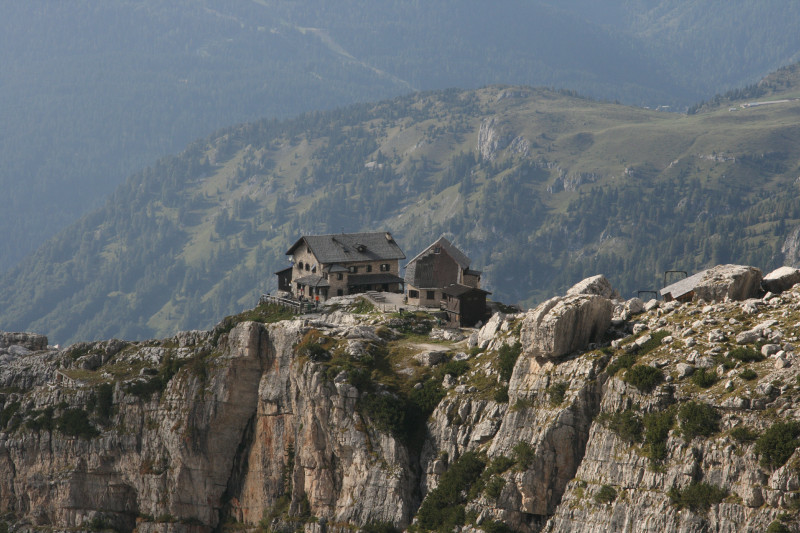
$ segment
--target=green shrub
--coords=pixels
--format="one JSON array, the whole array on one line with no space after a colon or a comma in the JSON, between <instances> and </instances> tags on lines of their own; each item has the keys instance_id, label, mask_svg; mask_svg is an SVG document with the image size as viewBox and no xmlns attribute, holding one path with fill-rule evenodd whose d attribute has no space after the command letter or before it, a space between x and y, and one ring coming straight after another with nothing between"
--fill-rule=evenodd
<instances>
[{"instance_id":1,"label":"green shrub","mask_svg":"<svg viewBox=\"0 0 800 533\"><path fill-rule=\"evenodd\" d=\"M178 359L173 356L171 352L167 352L160 365L158 374L148 380L141 381L137 381L127 384L124 389L128 393L143 398L148 398L157 392L162 392L172 378L186 362L186 359Z\"/></svg>"},{"instance_id":2,"label":"green shrub","mask_svg":"<svg viewBox=\"0 0 800 533\"><path fill-rule=\"evenodd\" d=\"M478 346L473 346L475 347L470 348L468 352L471 358L472 357L484 352L486 348Z\"/></svg>"},{"instance_id":3,"label":"green shrub","mask_svg":"<svg viewBox=\"0 0 800 533\"><path fill-rule=\"evenodd\" d=\"M456 377L466 374L470 370L469 364L465 361L449 361L443 364L438 365L434 373L434 377L440 381L444 379L445 376L449 374Z\"/></svg>"},{"instance_id":4,"label":"green shrub","mask_svg":"<svg viewBox=\"0 0 800 533\"><path fill-rule=\"evenodd\" d=\"M476 452L466 452L440 477L439 484L427 494L420 507L417 516L419 527L424 530L452 531L455 527L463 525L465 520L465 496L473 484L478 480L486 465L485 458Z\"/></svg>"},{"instance_id":5,"label":"green shrub","mask_svg":"<svg viewBox=\"0 0 800 533\"><path fill-rule=\"evenodd\" d=\"M549 401L552 406L557 406L561 404L564 400L567 391L569 386L568 382L564 381L559 381L548 387L546 391L549 397Z\"/></svg>"},{"instance_id":6,"label":"green shrub","mask_svg":"<svg viewBox=\"0 0 800 533\"><path fill-rule=\"evenodd\" d=\"M625 409L627 410L615 413L602 413L597 419L603 426L612 431L620 438L625 441L632 444L642 440L643 426L642 419L638 413L632 409Z\"/></svg>"},{"instance_id":7,"label":"green shrub","mask_svg":"<svg viewBox=\"0 0 800 533\"><path fill-rule=\"evenodd\" d=\"M3 410L0 413L0 429L5 429L12 417L19 411L21 403L17 401L13 401L4 406Z\"/></svg>"},{"instance_id":8,"label":"green shrub","mask_svg":"<svg viewBox=\"0 0 800 533\"><path fill-rule=\"evenodd\" d=\"M670 332L666 330L661 330L651 334L651 339L639 347L636 352L640 356L648 353L661 346L662 345L662 341L665 337L669 336Z\"/></svg>"},{"instance_id":9,"label":"green shrub","mask_svg":"<svg viewBox=\"0 0 800 533\"><path fill-rule=\"evenodd\" d=\"M594 496L594 501L598 504L609 504L616 500L617 494L616 490L612 487L608 485L603 485Z\"/></svg>"},{"instance_id":10,"label":"green shrub","mask_svg":"<svg viewBox=\"0 0 800 533\"><path fill-rule=\"evenodd\" d=\"M101 420L108 421L113 414L113 397L114 383L103 383L97 387L97 402L95 406L95 412Z\"/></svg>"},{"instance_id":11,"label":"green shrub","mask_svg":"<svg viewBox=\"0 0 800 533\"><path fill-rule=\"evenodd\" d=\"M760 465L766 468L779 468L785 464L800 444L800 422L792 421L790 422L777 422L767 429L756 441L755 448L755 452L760 458Z\"/></svg>"},{"instance_id":12,"label":"green shrub","mask_svg":"<svg viewBox=\"0 0 800 533\"><path fill-rule=\"evenodd\" d=\"M662 462L668 456L668 449L666 445L670 429L672 428L674 421L674 409L669 409L664 411L649 413L643 417L644 433L644 453L650 460L652 465L655 466Z\"/></svg>"},{"instance_id":13,"label":"green shrub","mask_svg":"<svg viewBox=\"0 0 800 533\"><path fill-rule=\"evenodd\" d=\"M631 384L641 391L647 393L652 392L664 379L664 373L659 369L646 365L636 365L627 370L623 379L625 382Z\"/></svg>"},{"instance_id":14,"label":"green shrub","mask_svg":"<svg viewBox=\"0 0 800 533\"><path fill-rule=\"evenodd\" d=\"M441 386L441 380L428 379L424 382L422 387L418 389L412 389L409 395L409 400L419 411L426 420L446 394L445 390Z\"/></svg>"},{"instance_id":15,"label":"green shrub","mask_svg":"<svg viewBox=\"0 0 800 533\"><path fill-rule=\"evenodd\" d=\"M67 435L86 439L90 439L99 435L100 433L89 421L89 415L85 410L77 408L71 408L64 411L55 421L57 430Z\"/></svg>"},{"instance_id":16,"label":"green shrub","mask_svg":"<svg viewBox=\"0 0 800 533\"><path fill-rule=\"evenodd\" d=\"M766 533L791 533L791 529L789 527L777 520L773 520L775 521L771 522L766 531Z\"/></svg>"},{"instance_id":17,"label":"green shrub","mask_svg":"<svg viewBox=\"0 0 800 533\"><path fill-rule=\"evenodd\" d=\"M667 491L672 503L680 508L687 508L696 513L705 513L714 505L718 504L728 495L728 491L722 488L712 485L700 482L695 482L682 489L673 488Z\"/></svg>"},{"instance_id":18,"label":"green shrub","mask_svg":"<svg viewBox=\"0 0 800 533\"><path fill-rule=\"evenodd\" d=\"M528 442L520 441L514 446L513 451L514 459L518 469L525 470L530 467L535 457L535 452L532 446Z\"/></svg>"},{"instance_id":19,"label":"green shrub","mask_svg":"<svg viewBox=\"0 0 800 533\"><path fill-rule=\"evenodd\" d=\"M371 521L360 528L359 533L399 533L402 531L396 527L393 523L389 522L375 521Z\"/></svg>"},{"instance_id":20,"label":"green shrub","mask_svg":"<svg viewBox=\"0 0 800 533\"><path fill-rule=\"evenodd\" d=\"M500 521L492 520L485 520L479 527L487 533L514 533L514 530L506 524Z\"/></svg>"},{"instance_id":21,"label":"green shrub","mask_svg":"<svg viewBox=\"0 0 800 533\"><path fill-rule=\"evenodd\" d=\"M503 455L501 455L494 458L486 469L486 473L490 475L495 474L501 474L506 471L510 468L515 465L515 460Z\"/></svg>"},{"instance_id":22,"label":"green shrub","mask_svg":"<svg viewBox=\"0 0 800 533\"><path fill-rule=\"evenodd\" d=\"M764 360L765 358L760 352L751 347L741 346L733 349L729 352L728 356L743 362L758 362Z\"/></svg>"},{"instance_id":23,"label":"green shrub","mask_svg":"<svg viewBox=\"0 0 800 533\"><path fill-rule=\"evenodd\" d=\"M362 396L359 402L359 406L363 413L365 413L378 429L391 434L396 437L401 438L406 434L406 406L404 402L394 395L386 394L381 394L369 393Z\"/></svg>"},{"instance_id":24,"label":"green shrub","mask_svg":"<svg viewBox=\"0 0 800 533\"><path fill-rule=\"evenodd\" d=\"M493 397L494 401L498 403L508 403L509 399L508 390L508 386L499 386L495 391Z\"/></svg>"},{"instance_id":25,"label":"green shrub","mask_svg":"<svg viewBox=\"0 0 800 533\"><path fill-rule=\"evenodd\" d=\"M754 371L753 370L748 368L743 370L739 373L739 377L742 379L749 381L757 378L758 374Z\"/></svg>"},{"instance_id":26,"label":"green shrub","mask_svg":"<svg viewBox=\"0 0 800 533\"><path fill-rule=\"evenodd\" d=\"M712 405L690 401L682 404L678 412L678 418L684 438L687 442L698 436L709 437L719 431L720 416Z\"/></svg>"},{"instance_id":27,"label":"green shrub","mask_svg":"<svg viewBox=\"0 0 800 533\"><path fill-rule=\"evenodd\" d=\"M490 498L496 500L501 494L502 490L505 485L505 480L501 477L496 475L491 477L484 490L485 494Z\"/></svg>"},{"instance_id":28,"label":"green shrub","mask_svg":"<svg viewBox=\"0 0 800 533\"><path fill-rule=\"evenodd\" d=\"M730 435L733 439L742 444L748 444L754 442L757 438L757 434L748 428L744 426L737 426L730 431Z\"/></svg>"},{"instance_id":29,"label":"green shrub","mask_svg":"<svg viewBox=\"0 0 800 533\"><path fill-rule=\"evenodd\" d=\"M704 368L700 368L695 371L690 378L692 382L699 387L704 388L709 388L717 382L717 376L715 372Z\"/></svg>"},{"instance_id":30,"label":"green shrub","mask_svg":"<svg viewBox=\"0 0 800 533\"><path fill-rule=\"evenodd\" d=\"M498 352L498 368L501 382L510 380L515 365L518 358L522 351L521 343L518 341L511 345L505 344L501 346Z\"/></svg>"},{"instance_id":31,"label":"green shrub","mask_svg":"<svg viewBox=\"0 0 800 533\"><path fill-rule=\"evenodd\" d=\"M606 368L606 372L609 377L613 377L619 370L624 369L628 369L632 367L635 363L637 358L635 354L631 353L627 353L618 357L611 362Z\"/></svg>"}]
</instances>

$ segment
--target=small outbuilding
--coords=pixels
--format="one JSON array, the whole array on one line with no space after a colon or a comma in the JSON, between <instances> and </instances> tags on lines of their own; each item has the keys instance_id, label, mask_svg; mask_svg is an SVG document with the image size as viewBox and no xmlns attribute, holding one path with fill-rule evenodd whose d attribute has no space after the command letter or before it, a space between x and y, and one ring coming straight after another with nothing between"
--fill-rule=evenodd
<instances>
[{"instance_id":1,"label":"small outbuilding","mask_svg":"<svg viewBox=\"0 0 800 533\"><path fill-rule=\"evenodd\" d=\"M458 284L452 284L442 290L444 298L444 308L448 317L448 326L453 327L472 327L479 322L486 318L486 299L487 295L492 293L479 288Z\"/></svg>"}]
</instances>

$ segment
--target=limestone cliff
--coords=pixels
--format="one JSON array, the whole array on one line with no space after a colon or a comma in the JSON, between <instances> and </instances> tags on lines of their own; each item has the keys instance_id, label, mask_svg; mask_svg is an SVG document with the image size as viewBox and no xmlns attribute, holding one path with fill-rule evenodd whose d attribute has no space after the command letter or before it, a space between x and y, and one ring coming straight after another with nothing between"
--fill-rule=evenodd
<instances>
[{"instance_id":1,"label":"limestone cliff","mask_svg":"<svg viewBox=\"0 0 800 533\"><path fill-rule=\"evenodd\" d=\"M238 529L330 531L412 529L420 530L565 531L794 531L800 506L800 398L795 345L800 325L800 287L742 302L623 302L581 286L526 313L494 316L480 331L448 332L436 329L436 317L423 313L388 315L366 311L362 305L294 319L267 305L224 321L210 332L184 332L171 339L134 343L115 340L54 349L40 336L13 333L0 335L0 509L11 528L143 531L200 531Z\"/></svg>"}]
</instances>

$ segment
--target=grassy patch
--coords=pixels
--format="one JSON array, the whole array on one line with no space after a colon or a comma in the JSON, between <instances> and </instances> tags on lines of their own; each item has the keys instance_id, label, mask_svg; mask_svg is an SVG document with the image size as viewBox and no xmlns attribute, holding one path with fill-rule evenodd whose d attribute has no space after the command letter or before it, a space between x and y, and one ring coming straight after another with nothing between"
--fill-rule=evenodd
<instances>
[{"instance_id":1,"label":"grassy patch","mask_svg":"<svg viewBox=\"0 0 800 533\"><path fill-rule=\"evenodd\" d=\"M353 304L348 307L348 309L351 313L360 314L367 314L375 312L376 308L372 302L365 298L362 297L355 300Z\"/></svg>"}]
</instances>

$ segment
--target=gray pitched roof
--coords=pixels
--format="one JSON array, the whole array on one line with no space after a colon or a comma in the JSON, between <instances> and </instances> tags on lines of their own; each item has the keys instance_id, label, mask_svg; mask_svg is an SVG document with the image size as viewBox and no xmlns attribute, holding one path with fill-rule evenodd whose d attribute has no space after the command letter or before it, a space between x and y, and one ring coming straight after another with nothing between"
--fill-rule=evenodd
<instances>
[{"instance_id":1,"label":"gray pitched roof","mask_svg":"<svg viewBox=\"0 0 800 533\"><path fill-rule=\"evenodd\" d=\"M472 260L451 243L443 235L440 238L409 261L409 266L422 256L432 252L438 245L463 269L469 268Z\"/></svg>"},{"instance_id":2,"label":"gray pitched roof","mask_svg":"<svg viewBox=\"0 0 800 533\"><path fill-rule=\"evenodd\" d=\"M316 258L321 263L344 263L364 261L394 260L405 259L405 255L389 232L377 232L373 233L362 233L302 236L285 254L292 255L294 251L302 242L306 243Z\"/></svg>"},{"instance_id":3,"label":"gray pitched roof","mask_svg":"<svg viewBox=\"0 0 800 533\"><path fill-rule=\"evenodd\" d=\"M294 280L294 282L300 285L316 287L328 287L330 286L329 282L322 277L314 274L311 274Z\"/></svg>"},{"instance_id":4,"label":"gray pitched roof","mask_svg":"<svg viewBox=\"0 0 800 533\"><path fill-rule=\"evenodd\" d=\"M660 293L663 297L669 294L675 299L679 298L693 291L696 287L704 278L708 270L703 270L693 275L678 281L661 289Z\"/></svg>"},{"instance_id":5,"label":"gray pitched roof","mask_svg":"<svg viewBox=\"0 0 800 533\"><path fill-rule=\"evenodd\" d=\"M452 284L442 290L443 293L451 296L458 297L470 292L476 292L485 294L487 295L492 293L481 289L467 286L459 284Z\"/></svg>"}]
</instances>

